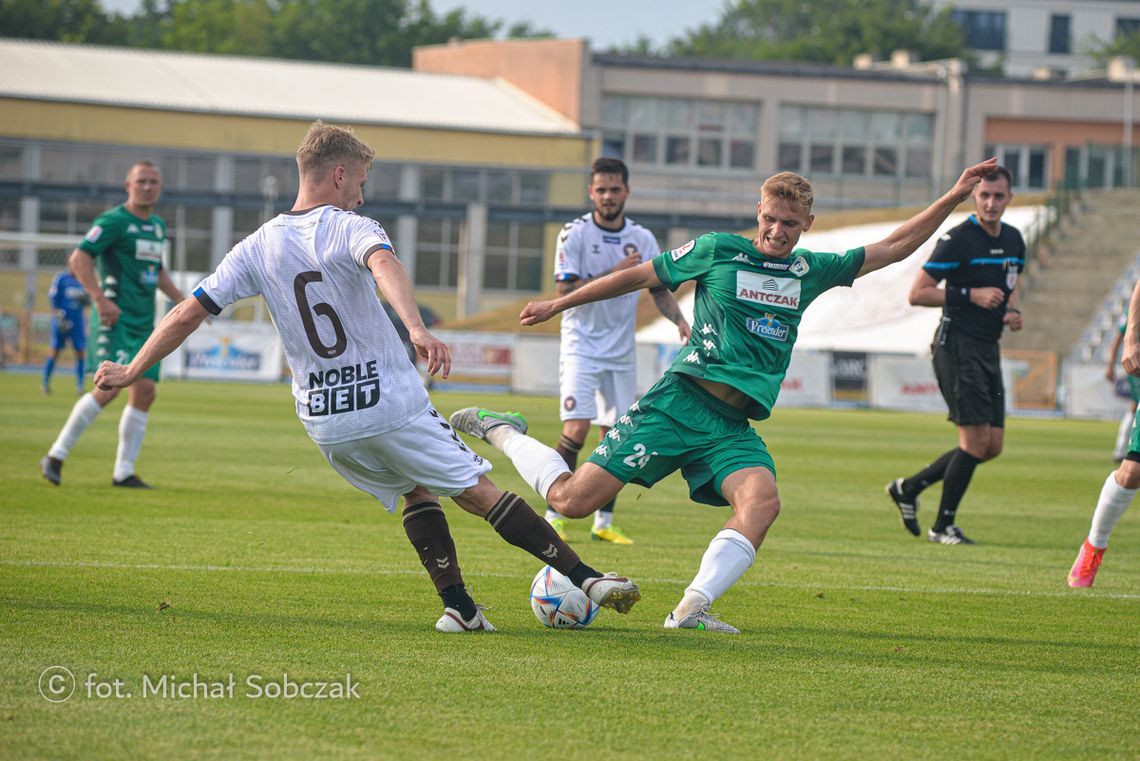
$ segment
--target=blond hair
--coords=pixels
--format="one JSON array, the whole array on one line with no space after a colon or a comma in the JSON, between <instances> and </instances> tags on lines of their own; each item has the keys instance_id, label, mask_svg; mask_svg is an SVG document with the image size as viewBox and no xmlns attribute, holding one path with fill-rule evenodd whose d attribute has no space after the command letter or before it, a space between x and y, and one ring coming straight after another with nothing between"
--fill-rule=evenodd
<instances>
[{"instance_id":1,"label":"blond hair","mask_svg":"<svg viewBox=\"0 0 1140 761\"><path fill-rule=\"evenodd\" d=\"M780 199L799 206L806 212L810 214L814 200L813 189L810 181L802 176L792 172L781 172L768 178L763 184L761 190L761 200Z\"/></svg>"},{"instance_id":2,"label":"blond hair","mask_svg":"<svg viewBox=\"0 0 1140 761\"><path fill-rule=\"evenodd\" d=\"M356 138L350 128L339 127L317 120L311 126L298 148L296 158L301 177L312 175L323 175L338 165L356 164L363 163L366 167L370 167L374 156L374 150Z\"/></svg>"}]
</instances>

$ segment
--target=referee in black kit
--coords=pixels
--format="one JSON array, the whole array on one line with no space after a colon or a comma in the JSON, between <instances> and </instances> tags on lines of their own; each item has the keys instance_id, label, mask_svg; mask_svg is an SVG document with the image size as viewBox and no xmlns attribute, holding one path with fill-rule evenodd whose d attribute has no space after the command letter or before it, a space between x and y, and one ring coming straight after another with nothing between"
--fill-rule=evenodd
<instances>
[{"instance_id":1,"label":"referee in black kit","mask_svg":"<svg viewBox=\"0 0 1140 761\"><path fill-rule=\"evenodd\" d=\"M943 308L943 315L932 346L934 371L949 411L948 418L958 426L958 445L912 476L893 480L885 489L898 509L905 527L914 536L922 534L917 518L919 494L933 483L944 481L939 513L927 536L929 541L944 544L973 544L955 523L957 510L977 465L997 457L1003 450L1005 397L1001 374L999 341L1005 327L1019 331L1023 324L1015 289L1019 273L1024 270L1026 246L1019 230L1000 221L1012 198L1012 174L999 165L977 185L972 195L975 211L968 219L941 237L931 257L916 278L909 295L911 305ZM945 291L937 286L945 278Z\"/></svg>"}]
</instances>

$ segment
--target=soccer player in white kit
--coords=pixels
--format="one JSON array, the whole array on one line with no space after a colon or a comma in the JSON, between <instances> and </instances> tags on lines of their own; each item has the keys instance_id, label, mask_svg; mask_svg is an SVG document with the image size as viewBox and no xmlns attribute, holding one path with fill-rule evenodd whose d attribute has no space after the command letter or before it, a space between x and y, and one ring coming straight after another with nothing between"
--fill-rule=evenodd
<instances>
[{"instance_id":1,"label":"soccer player in white kit","mask_svg":"<svg viewBox=\"0 0 1140 761\"><path fill-rule=\"evenodd\" d=\"M184 341L206 317L244 297L263 295L281 339L293 376L292 387L298 417L329 464L349 483L374 496L393 514L401 494L405 499L402 523L445 606L435 628L443 632L494 631L465 588L445 515L435 495L449 496L464 510L485 518L504 539L565 574L597 604L626 613L641 596L636 584L626 578L593 570L517 495L501 491L485 475L492 466L470 450L432 406L418 374L375 292L377 286L404 322L416 351L427 360L427 373L449 375L449 348L429 333L421 320L410 281L380 223L350 211L363 203L362 192L374 152L346 129L315 121L297 151L301 185L293 209L270 220L229 252L217 269L167 315L128 366L104 361L94 377L99 389L127 387ZM508 420L508 424L525 433L525 422Z\"/></svg>"},{"instance_id":2,"label":"soccer player in white kit","mask_svg":"<svg viewBox=\"0 0 1140 761\"><path fill-rule=\"evenodd\" d=\"M562 434L556 449L573 471L591 425L597 425L603 439L618 418L636 399L636 314L639 295L638 291L602 301L567 309L562 318L559 373ZM604 275L639 265L661 253L653 233L624 215L624 204L629 194L627 166L620 159L602 157L592 163L588 193L595 209L567 223L559 234L554 275L559 295L565 295ZM614 500L596 511L590 538L620 544L632 544L632 540L613 522ZM659 312L678 326L681 343L687 342L691 331L672 293L663 286L650 290ZM566 519L548 506L545 519L566 539Z\"/></svg>"}]
</instances>

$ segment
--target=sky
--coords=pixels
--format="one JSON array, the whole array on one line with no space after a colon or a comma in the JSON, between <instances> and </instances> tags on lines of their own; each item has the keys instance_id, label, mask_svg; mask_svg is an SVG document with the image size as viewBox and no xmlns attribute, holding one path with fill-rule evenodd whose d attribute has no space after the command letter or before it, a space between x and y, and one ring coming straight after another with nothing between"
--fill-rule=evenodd
<instances>
[{"instance_id":1,"label":"sky","mask_svg":"<svg viewBox=\"0 0 1140 761\"><path fill-rule=\"evenodd\" d=\"M658 46L690 29L717 18L723 1L705 2L697 0L558 0L551 2L528 0L479 0L475 2L457 2L453 0L429 0L437 14L459 7L465 7L473 14L494 19L503 19L510 23L527 20L536 27L550 29L559 37L589 37L593 51L602 51L614 45L634 42L641 33L647 36ZM130 14L138 9L140 0L103 0L103 8Z\"/></svg>"}]
</instances>

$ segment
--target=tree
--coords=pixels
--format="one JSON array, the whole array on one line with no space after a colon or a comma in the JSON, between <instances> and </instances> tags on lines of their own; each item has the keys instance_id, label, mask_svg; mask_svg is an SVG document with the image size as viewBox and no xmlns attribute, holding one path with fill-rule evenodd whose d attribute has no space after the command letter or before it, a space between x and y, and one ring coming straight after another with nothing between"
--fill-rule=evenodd
<instances>
[{"instance_id":1,"label":"tree","mask_svg":"<svg viewBox=\"0 0 1140 761\"><path fill-rule=\"evenodd\" d=\"M857 54L870 53L880 60L899 48L914 51L924 60L965 56L966 51L961 29L950 17L948 8L937 12L918 0L864 0L854 3L843 0L737 0L725 5L720 18L669 42L664 48L668 55L726 58L744 60L788 60L843 65L850 65Z\"/></svg>"},{"instance_id":2,"label":"tree","mask_svg":"<svg viewBox=\"0 0 1140 761\"><path fill-rule=\"evenodd\" d=\"M0 37L54 40L70 42L85 42L101 44L123 44L126 39L126 25L122 16L105 14L98 0L0 0Z\"/></svg>"}]
</instances>

